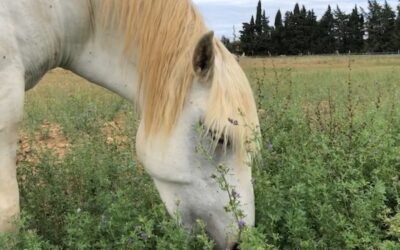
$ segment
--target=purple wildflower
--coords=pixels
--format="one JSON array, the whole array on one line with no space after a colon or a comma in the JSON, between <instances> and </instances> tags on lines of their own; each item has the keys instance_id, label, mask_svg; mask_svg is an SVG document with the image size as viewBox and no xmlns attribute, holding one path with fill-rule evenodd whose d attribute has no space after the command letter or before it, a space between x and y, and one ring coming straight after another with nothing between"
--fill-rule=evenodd
<instances>
[{"instance_id":1,"label":"purple wildflower","mask_svg":"<svg viewBox=\"0 0 400 250\"><path fill-rule=\"evenodd\" d=\"M141 232L140 234L140 238L144 241L146 241L148 239L148 235L144 232Z\"/></svg>"},{"instance_id":2,"label":"purple wildflower","mask_svg":"<svg viewBox=\"0 0 400 250\"><path fill-rule=\"evenodd\" d=\"M238 199L240 198L240 194L237 192L235 191L237 190L232 190L232 194L233 198Z\"/></svg>"},{"instance_id":3,"label":"purple wildflower","mask_svg":"<svg viewBox=\"0 0 400 250\"><path fill-rule=\"evenodd\" d=\"M129 245L133 244L133 238L131 237L129 237L127 241L127 242Z\"/></svg>"},{"instance_id":4,"label":"purple wildflower","mask_svg":"<svg viewBox=\"0 0 400 250\"><path fill-rule=\"evenodd\" d=\"M239 230L243 230L246 226L246 223L242 220L241 219L238 223Z\"/></svg>"},{"instance_id":5,"label":"purple wildflower","mask_svg":"<svg viewBox=\"0 0 400 250\"><path fill-rule=\"evenodd\" d=\"M107 223L107 217L104 215L102 215L101 218L100 226L103 227L105 227Z\"/></svg>"}]
</instances>

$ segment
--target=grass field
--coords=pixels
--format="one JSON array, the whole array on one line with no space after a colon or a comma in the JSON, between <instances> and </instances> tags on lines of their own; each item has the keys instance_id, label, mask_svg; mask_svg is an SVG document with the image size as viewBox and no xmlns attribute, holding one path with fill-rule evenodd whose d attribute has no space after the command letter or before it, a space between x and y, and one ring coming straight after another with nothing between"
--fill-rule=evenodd
<instances>
[{"instance_id":1,"label":"grass field","mask_svg":"<svg viewBox=\"0 0 400 250\"><path fill-rule=\"evenodd\" d=\"M262 134L262 158L253 165L256 200L256 229L245 230L240 249L400 249L400 56L342 56L338 57L290 57L259 59L243 58L240 62L251 80L259 108ZM212 242L207 237L201 224L193 233L184 232L177 220L168 216L150 179L136 162L134 145L137 120L134 110L126 101L65 71L56 70L49 73L36 88L27 93L24 124L21 130L18 174L21 192L22 218L20 222L20 234L0 236L0 249L212 249Z\"/></svg>"}]
</instances>

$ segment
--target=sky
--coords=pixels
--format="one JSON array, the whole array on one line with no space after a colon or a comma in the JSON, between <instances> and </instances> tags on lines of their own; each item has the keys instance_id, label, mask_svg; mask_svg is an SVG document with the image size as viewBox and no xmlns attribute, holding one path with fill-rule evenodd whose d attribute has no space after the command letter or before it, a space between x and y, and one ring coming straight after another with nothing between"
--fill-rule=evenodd
<instances>
[{"instance_id":1,"label":"sky","mask_svg":"<svg viewBox=\"0 0 400 250\"><path fill-rule=\"evenodd\" d=\"M204 16L207 24L209 28L215 31L218 36L224 35L228 37L233 37L233 26L236 26L237 33L241 28L243 22L248 22L252 14L255 14L258 0L193 0L196 4ZM348 13L353 9L356 4L360 7L366 9L368 0L338 0L334 1L328 0L299 0L299 5L304 5L307 9L314 9L318 17L321 17L326 10L329 4L335 8L338 4L340 8ZM286 11L293 10L296 0L262 0L263 9L265 9L266 13L270 20L270 24L273 24L277 10L281 9L283 16ZM387 0L390 5L395 9L399 0ZM384 0L377 0L381 3L384 3Z\"/></svg>"}]
</instances>

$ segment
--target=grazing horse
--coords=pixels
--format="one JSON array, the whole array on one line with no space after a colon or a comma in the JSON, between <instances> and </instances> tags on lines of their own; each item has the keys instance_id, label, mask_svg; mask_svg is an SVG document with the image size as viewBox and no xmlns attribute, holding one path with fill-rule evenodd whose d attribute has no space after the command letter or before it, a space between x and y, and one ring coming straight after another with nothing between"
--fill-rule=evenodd
<instances>
[{"instance_id":1,"label":"grazing horse","mask_svg":"<svg viewBox=\"0 0 400 250\"><path fill-rule=\"evenodd\" d=\"M206 230L215 241L218 249L231 249L238 239L239 227L245 223L249 226L254 225L255 208L250 163L252 152L257 152L258 144L251 139L254 132L258 133L258 120L254 98L247 78L234 58L206 27L200 14L189 0L1 0L0 5L0 232L13 231L12 221L19 215L19 194L16 176L16 156L19 125L23 115L24 92L34 87L44 74L53 68L60 67L71 71L125 98L137 106L142 118L137 132L136 149L139 159L154 182L170 215L179 212L183 226L190 228L198 218L206 222ZM225 178L235 189L235 196L240 198L239 208L245 215L239 226L233 214L226 212L224 208L230 201L229 196L212 177L221 163L230 171ZM210 158L198 152L199 145L205 146Z\"/></svg>"}]
</instances>

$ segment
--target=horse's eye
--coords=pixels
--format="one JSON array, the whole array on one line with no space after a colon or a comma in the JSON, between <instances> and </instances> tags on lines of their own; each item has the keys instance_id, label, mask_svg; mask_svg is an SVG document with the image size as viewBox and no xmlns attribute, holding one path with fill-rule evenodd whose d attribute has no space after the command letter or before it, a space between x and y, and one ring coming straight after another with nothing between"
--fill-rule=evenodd
<instances>
[{"instance_id":1,"label":"horse's eye","mask_svg":"<svg viewBox=\"0 0 400 250\"><path fill-rule=\"evenodd\" d=\"M229 137L228 139L224 134L220 134L218 137L218 132L214 130L208 130L208 134L213 141L219 143L217 144L221 146L225 146L229 147L231 145L231 141ZM205 126L203 120L199 120L199 124L204 130Z\"/></svg>"},{"instance_id":2,"label":"horse's eye","mask_svg":"<svg viewBox=\"0 0 400 250\"><path fill-rule=\"evenodd\" d=\"M225 141L224 136L223 138L223 134L220 139L219 137L218 144L223 145L224 145Z\"/></svg>"},{"instance_id":3,"label":"horse's eye","mask_svg":"<svg viewBox=\"0 0 400 250\"><path fill-rule=\"evenodd\" d=\"M224 134L221 134L220 137L217 137L217 132L215 131L209 130L209 134L211 137L213 141L217 141L217 142L220 146L224 146L225 145L229 147L230 146L230 142L229 138L226 138Z\"/></svg>"}]
</instances>

